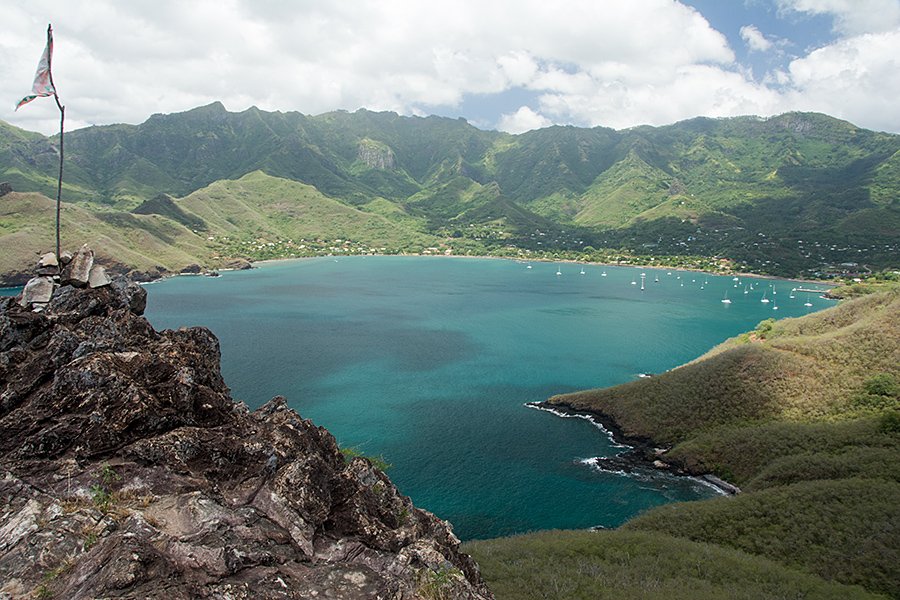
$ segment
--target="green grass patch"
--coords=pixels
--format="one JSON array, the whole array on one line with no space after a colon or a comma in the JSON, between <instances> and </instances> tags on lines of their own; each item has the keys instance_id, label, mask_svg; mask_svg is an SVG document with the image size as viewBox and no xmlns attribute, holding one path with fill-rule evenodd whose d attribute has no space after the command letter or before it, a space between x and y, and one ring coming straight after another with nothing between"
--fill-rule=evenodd
<instances>
[{"instance_id":1,"label":"green grass patch","mask_svg":"<svg viewBox=\"0 0 900 600\"><path fill-rule=\"evenodd\" d=\"M855 598L860 600L882 598L859 587L830 583L820 577L788 568L766 558L752 555L737 549L683 539L648 531L544 531L536 533L500 539L466 542L462 549L474 557L497 600L565 599L618 600L711 600L779 598L833 599Z\"/></svg>"}]
</instances>

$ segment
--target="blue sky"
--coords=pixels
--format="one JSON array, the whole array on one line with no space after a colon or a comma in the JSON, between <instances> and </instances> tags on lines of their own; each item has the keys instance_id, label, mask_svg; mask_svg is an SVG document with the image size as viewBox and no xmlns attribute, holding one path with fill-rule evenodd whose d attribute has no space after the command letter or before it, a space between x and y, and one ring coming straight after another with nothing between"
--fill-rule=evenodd
<instances>
[{"instance_id":1,"label":"blue sky","mask_svg":"<svg viewBox=\"0 0 900 600\"><path fill-rule=\"evenodd\" d=\"M663 125L698 116L773 115L795 110L824 112L870 129L900 133L900 61L900 0L555 0L445 0L439 4L412 0L63 0L0 0L0 119L22 128L52 134L58 129L58 111L51 99L39 99L14 112L15 103L29 91L48 22L55 31L54 78L66 111L68 129L94 124L141 123L154 113L178 112L219 100L232 112L256 106L262 109L317 114L334 110L390 110L405 115L463 117L477 127L517 132L557 124L625 128L642 124Z\"/></svg>"}]
</instances>

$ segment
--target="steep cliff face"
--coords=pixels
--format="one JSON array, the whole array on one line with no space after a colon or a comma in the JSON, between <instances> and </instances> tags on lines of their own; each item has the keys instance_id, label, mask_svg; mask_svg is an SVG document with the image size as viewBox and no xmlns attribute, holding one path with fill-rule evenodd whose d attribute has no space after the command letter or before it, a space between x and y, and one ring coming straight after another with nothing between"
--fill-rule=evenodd
<instances>
[{"instance_id":1,"label":"steep cliff face","mask_svg":"<svg viewBox=\"0 0 900 600\"><path fill-rule=\"evenodd\" d=\"M121 280L97 289L60 286L40 313L7 298L0 307L0 598L311 598L491 598L473 561L460 551L449 524L412 505L368 459L358 457L346 462L329 432L302 418L279 396L254 412L232 399L219 371L219 348L217 338L204 327L156 332L142 315L146 291L133 283Z\"/></svg>"},{"instance_id":2,"label":"steep cliff face","mask_svg":"<svg viewBox=\"0 0 900 600\"><path fill-rule=\"evenodd\" d=\"M369 140L363 140L358 147L358 158L370 168L385 170L393 170L397 167L394 155L391 149Z\"/></svg>"}]
</instances>

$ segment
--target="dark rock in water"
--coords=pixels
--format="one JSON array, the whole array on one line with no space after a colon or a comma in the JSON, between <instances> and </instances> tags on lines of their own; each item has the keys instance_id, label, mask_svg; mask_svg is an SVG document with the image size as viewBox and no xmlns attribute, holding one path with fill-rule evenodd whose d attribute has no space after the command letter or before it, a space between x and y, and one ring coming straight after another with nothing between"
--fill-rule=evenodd
<instances>
[{"instance_id":1,"label":"dark rock in water","mask_svg":"<svg viewBox=\"0 0 900 600\"><path fill-rule=\"evenodd\" d=\"M260 598L491 598L474 562L460 551L449 524L415 507L367 458L357 457L346 463L331 434L292 411L280 396L252 413L244 404L233 401L219 371L219 342L205 327L156 332L142 315L147 293L133 282L115 278L109 286L94 288L59 287L42 313L30 312L10 297L0 304L0 598Z\"/></svg>"}]
</instances>

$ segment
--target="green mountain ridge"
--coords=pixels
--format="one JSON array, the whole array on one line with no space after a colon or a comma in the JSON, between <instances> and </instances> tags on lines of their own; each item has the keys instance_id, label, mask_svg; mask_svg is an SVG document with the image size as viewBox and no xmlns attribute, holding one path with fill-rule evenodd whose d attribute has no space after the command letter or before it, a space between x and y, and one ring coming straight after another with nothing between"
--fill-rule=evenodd
<instances>
[{"instance_id":1,"label":"green mountain ridge","mask_svg":"<svg viewBox=\"0 0 900 600\"><path fill-rule=\"evenodd\" d=\"M323 197L360 211L377 214L429 237L428 246L454 229L472 226L502 231L496 242L519 246L537 229L568 232L586 245L633 251L644 244L661 242L660 253L722 255L772 274L796 276L825 264L860 260L854 253L867 252L865 262L877 268L897 267L896 235L900 221L900 136L869 131L818 113L790 113L776 117L698 118L662 127L643 126L625 130L555 126L516 135L477 129L461 119L409 117L361 110L309 116L294 112L265 112L254 107L232 114L219 102L181 113L153 116L140 125L93 126L67 133L63 200L94 212L150 211L146 203L164 194L178 201L217 182L236 181L254 172L314 187ZM58 168L57 140L2 124L0 128L0 181L9 181L15 191L55 197ZM828 256L810 256L795 245L800 240L836 246ZM775 248L751 250L761 232ZM183 216L159 211L185 226ZM360 241L371 245L375 241L362 234ZM570 243L560 251L578 250Z\"/></svg>"}]
</instances>

